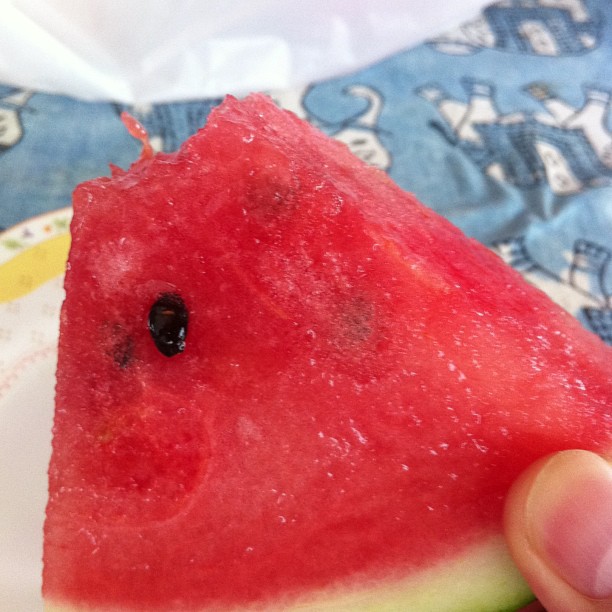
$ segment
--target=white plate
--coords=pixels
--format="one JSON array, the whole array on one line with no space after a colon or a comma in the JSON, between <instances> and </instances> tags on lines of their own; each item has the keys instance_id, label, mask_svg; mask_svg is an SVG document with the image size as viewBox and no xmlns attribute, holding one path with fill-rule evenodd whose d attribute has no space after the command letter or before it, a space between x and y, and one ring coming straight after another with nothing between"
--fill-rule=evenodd
<instances>
[{"instance_id":1,"label":"white plate","mask_svg":"<svg viewBox=\"0 0 612 612\"><path fill-rule=\"evenodd\" d=\"M41 610L42 533L47 492L47 467L50 454L56 355L60 307L63 299L63 272L69 244L69 227L71 209L67 208L33 218L0 234L0 612L37 612Z\"/></svg>"}]
</instances>

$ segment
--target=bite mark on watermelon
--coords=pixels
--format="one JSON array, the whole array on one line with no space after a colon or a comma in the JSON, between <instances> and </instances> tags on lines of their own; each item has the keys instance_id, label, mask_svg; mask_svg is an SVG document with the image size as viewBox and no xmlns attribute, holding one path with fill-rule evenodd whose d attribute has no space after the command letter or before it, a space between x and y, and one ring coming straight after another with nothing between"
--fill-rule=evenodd
<instances>
[{"instance_id":1,"label":"bite mark on watermelon","mask_svg":"<svg viewBox=\"0 0 612 612\"><path fill-rule=\"evenodd\" d=\"M517 475L536 458L560 449L585 448L609 455L612 450L612 394L610 349L487 250L393 184L385 174L364 165L339 144L257 94L240 101L231 98L211 113L207 126L175 153L141 157L129 171L86 183L75 190L72 243L60 335L57 398L45 539L44 595L50 609L135 610L271 609L358 610L499 610L516 608L530 596L509 559L500 532L504 494ZM153 305L164 295L180 296L190 321L183 351L169 357L158 350L147 323Z\"/></svg>"}]
</instances>

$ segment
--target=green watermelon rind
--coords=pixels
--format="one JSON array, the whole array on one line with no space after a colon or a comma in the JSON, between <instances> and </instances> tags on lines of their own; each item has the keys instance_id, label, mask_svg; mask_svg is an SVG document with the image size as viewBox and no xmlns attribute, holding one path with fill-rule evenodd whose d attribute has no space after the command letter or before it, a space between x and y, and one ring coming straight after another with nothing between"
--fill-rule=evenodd
<instances>
[{"instance_id":1,"label":"green watermelon rind","mask_svg":"<svg viewBox=\"0 0 612 612\"><path fill-rule=\"evenodd\" d=\"M359 588L336 597L330 592L307 603L288 608L300 612L404 612L410 610L421 612L514 612L534 600L533 594L511 559L502 536L493 536L486 543L475 545L452 561L447 559L442 561L435 567L394 583L369 589Z\"/></svg>"}]
</instances>

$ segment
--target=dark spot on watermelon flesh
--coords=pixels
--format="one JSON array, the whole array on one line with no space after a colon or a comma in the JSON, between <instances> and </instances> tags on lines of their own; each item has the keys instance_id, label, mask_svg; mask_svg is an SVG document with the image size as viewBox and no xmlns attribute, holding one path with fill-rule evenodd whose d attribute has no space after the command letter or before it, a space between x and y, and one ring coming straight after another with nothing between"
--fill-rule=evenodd
<instances>
[{"instance_id":1,"label":"dark spot on watermelon flesh","mask_svg":"<svg viewBox=\"0 0 612 612\"><path fill-rule=\"evenodd\" d=\"M240 194L240 204L244 212L255 221L263 224L267 233L271 225L281 223L291 215L297 205L295 194L300 192L300 185L297 173L293 172L293 165L285 152L267 142L255 139L248 147L249 155L245 155L237 163L243 168L238 174L243 177L238 193ZM252 161L252 157L256 160L263 156L267 161L265 166Z\"/></svg>"},{"instance_id":2,"label":"dark spot on watermelon flesh","mask_svg":"<svg viewBox=\"0 0 612 612\"><path fill-rule=\"evenodd\" d=\"M344 332L349 341L356 343L360 343L366 340L372 333L375 314L374 309L374 305L365 298L361 297L356 297L346 306L342 316L342 321L341 328L344 328Z\"/></svg>"},{"instance_id":3,"label":"dark spot on watermelon flesh","mask_svg":"<svg viewBox=\"0 0 612 612\"><path fill-rule=\"evenodd\" d=\"M134 349L134 339L130 336L125 336L122 340L116 343L113 352L113 360L122 370L128 367L132 361Z\"/></svg>"},{"instance_id":4,"label":"dark spot on watermelon flesh","mask_svg":"<svg viewBox=\"0 0 612 612\"><path fill-rule=\"evenodd\" d=\"M126 330L122 324L116 323L113 324L107 321L101 328L101 340L105 349L105 353L112 358L113 362L122 369L126 369L131 363L134 357L135 342L133 338Z\"/></svg>"},{"instance_id":5,"label":"dark spot on watermelon flesh","mask_svg":"<svg viewBox=\"0 0 612 612\"><path fill-rule=\"evenodd\" d=\"M156 347L164 356L171 357L184 351L188 322L188 314L185 304L179 295L168 293L160 295L149 311L148 327Z\"/></svg>"}]
</instances>

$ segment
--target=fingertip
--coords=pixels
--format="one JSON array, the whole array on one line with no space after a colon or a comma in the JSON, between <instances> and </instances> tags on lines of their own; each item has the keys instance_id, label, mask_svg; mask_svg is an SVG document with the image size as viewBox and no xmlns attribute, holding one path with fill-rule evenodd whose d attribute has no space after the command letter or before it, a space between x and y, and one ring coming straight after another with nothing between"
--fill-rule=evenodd
<instances>
[{"instance_id":1,"label":"fingertip","mask_svg":"<svg viewBox=\"0 0 612 612\"><path fill-rule=\"evenodd\" d=\"M532 465L516 482L508 494L504 517L504 527L511 554L538 598L550 612L570 612L612 610L612 468L606 460L593 453L585 451L565 451L545 458Z\"/></svg>"}]
</instances>

